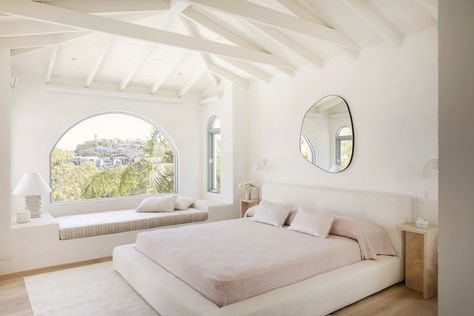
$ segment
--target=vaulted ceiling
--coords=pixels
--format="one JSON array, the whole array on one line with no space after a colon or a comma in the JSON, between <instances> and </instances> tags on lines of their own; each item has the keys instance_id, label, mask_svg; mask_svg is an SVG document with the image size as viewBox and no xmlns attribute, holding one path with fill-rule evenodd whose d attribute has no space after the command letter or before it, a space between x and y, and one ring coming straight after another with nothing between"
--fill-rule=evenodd
<instances>
[{"instance_id":1,"label":"vaulted ceiling","mask_svg":"<svg viewBox=\"0 0 474 316\"><path fill-rule=\"evenodd\" d=\"M43 75L47 89L180 102L182 96L191 91L200 93L203 103L221 97L223 79L245 87L255 80L268 84L275 75L293 76L298 68L307 65L323 68L326 60L339 54L356 59L360 50L373 45L388 45L393 49L399 48L407 34L437 25L437 0L302 0L175 0L0 0L0 48L10 48L14 66L18 71Z\"/></svg>"}]
</instances>

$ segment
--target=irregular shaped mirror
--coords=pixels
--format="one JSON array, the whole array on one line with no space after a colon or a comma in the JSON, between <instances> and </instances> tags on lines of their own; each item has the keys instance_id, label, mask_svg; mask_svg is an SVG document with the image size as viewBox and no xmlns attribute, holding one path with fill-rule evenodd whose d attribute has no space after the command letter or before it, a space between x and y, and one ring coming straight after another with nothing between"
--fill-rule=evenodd
<instances>
[{"instance_id":1,"label":"irregular shaped mirror","mask_svg":"<svg viewBox=\"0 0 474 316\"><path fill-rule=\"evenodd\" d=\"M354 147L354 140L352 119L348 105L345 100L338 96L326 96L311 107L307 112L303 120L299 145L301 153L306 160L324 170L330 172L340 172L346 169L349 165L352 158Z\"/></svg>"}]
</instances>

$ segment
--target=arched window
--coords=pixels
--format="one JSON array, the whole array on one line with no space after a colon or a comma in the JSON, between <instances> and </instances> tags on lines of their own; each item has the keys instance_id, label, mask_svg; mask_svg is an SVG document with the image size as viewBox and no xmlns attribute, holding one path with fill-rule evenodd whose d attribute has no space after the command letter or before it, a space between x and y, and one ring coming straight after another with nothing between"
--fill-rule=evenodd
<instances>
[{"instance_id":1,"label":"arched window","mask_svg":"<svg viewBox=\"0 0 474 316\"><path fill-rule=\"evenodd\" d=\"M51 153L50 160L52 196L52 202L81 200L176 192L177 188L177 152L173 143L160 127L148 120L129 113L108 113L90 117L76 124L67 131L56 144Z\"/></svg>"},{"instance_id":2,"label":"arched window","mask_svg":"<svg viewBox=\"0 0 474 316\"><path fill-rule=\"evenodd\" d=\"M336 133L336 140L335 144L336 146L335 150L336 150L335 161L336 167L337 165L341 171L346 168L350 162L352 155L353 140L352 129L346 126L343 126L338 129Z\"/></svg>"},{"instance_id":3,"label":"arched window","mask_svg":"<svg viewBox=\"0 0 474 316\"><path fill-rule=\"evenodd\" d=\"M307 134L303 131L301 132L300 143L300 150L306 160L310 161L314 164L316 164L316 153L313 145Z\"/></svg>"},{"instance_id":4,"label":"arched window","mask_svg":"<svg viewBox=\"0 0 474 316\"><path fill-rule=\"evenodd\" d=\"M211 116L208 121L208 191L216 193L220 192L221 178L220 179L221 163L221 143L220 124L219 119L215 116Z\"/></svg>"}]
</instances>

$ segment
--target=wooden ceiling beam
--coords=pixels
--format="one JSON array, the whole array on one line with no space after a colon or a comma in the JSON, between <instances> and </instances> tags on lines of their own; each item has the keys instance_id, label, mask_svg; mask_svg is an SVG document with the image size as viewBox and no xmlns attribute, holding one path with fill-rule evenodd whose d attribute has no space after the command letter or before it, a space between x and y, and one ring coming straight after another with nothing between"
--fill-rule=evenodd
<instances>
[{"instance_id":1,"label":"wooden ceiling beam","mask_svg":"<svg viewBox=\"0 0 474 316\"><path fill-rule=\"evenodd\" d=\"M52 51L48 66L46 77L46 84L49 84L51 81L58 54L58 53L60 46L57 44L52 47Z\"/></svg>"},{"instance_id":2,"label":"wooden ceiling beam","mask_svg":"<svg viewBox=\"0 0 474 316\"><path fill-rule=\"evenodd\" d=\"M438 20L438 1L436 0L412 0L430 12L431 15L437 20Z\"/></svg>"},{"instance_id":3,"label":"wooden ceiling beam","mask_svg":"<svg viewBox=\"0 0 474 316\"><path fill-rule=\"evenodd\" d=\"M0 38L0 48L20 49L27 48L31 48L49 46L57 44L66 42L78 38L89 32L82 31L84 32L68 33L53 34L37 35L26 36L6 37Z\"/></svg>"},{"instance_id":4,"label":"wooden ceiling beam","mask_svg":"<svg viewBox=\"0 0 474 316\"><path fill-rule=\"evenodd\" d=\"M253 27L262 32L272 39L286 47L298 55L302 57L308 61L312 64L319 68L322 68L324 63L322 58L300 44L282 32L276 29L271 28L264 25L260 25L256 23L250 22Z\"/></svg>"},{"instance_id":5,"label":"wooden ceiling beam","mask_svg":"<svg viewBox=\"0 0 474 316\"><path fill-rule=\"evenodd\" d=\"M117 35L161 44L223 56L272 65L278 65L279 60L272 55L267 53L227 45L166 31L124 22L86 13L71 10L28 0L2 0L0 3L0 12L11 14L31 19L50 23Z\"/></svg>"},{"instance_id":6,"label":"wooden ceiling beam","mask_svg":"<svg viewBox=\"0 0 474 316\"><path fill-rule=\"evenodd\" d=\"M201 70L203 71L196 72L191 76L189 78L181 87L178 94L181 97L188 93L206 74L207 73L205 69Z\"/></svg>"},{"instance_id":7,"label":"wooden ceiling beam","mask_svg":"<svg viewBox=\"0 0 474 316\"><path fill-rule=\"evenodd\" d=\"M153 11L170 10L170 0L119 0L121 1L113 0L34 0L37 2L45 3L51 5L83 12L94 13L113 13L117 12L124 13L124 12L129 13Z\"/></svg>"},{"instance_id":8,"label":"wooden ceiling beam","mask_svg":"<svg viewBox=\"0 0 474 316\"><path fill-rule=\"evenodd\" d=\"M147 46L142 53L139 58L127 74L122 80L120 84L119 89L120 91L124 91L133 77L142 65L146 59L153 48L151 44L148 44Z\"/></svg>"},{"instance_id":9,"label":"wooden ceiling beam","mask_svg":"<svg viewBox=\"0 0 474 316\"><path fill-rule=\"evenodd\" d=\"M162 71L159 77L152 85L151 89L150 90L151 94L155 94L158 90L166 81L181 65L188 56L188 54L181 54L175 62L170 65L165 69L162 69Z\"/></svg>"},{"instance_id":10,"label":"wooden ceiling beam","mask_svg":"<svg viewBox=\"0 0 474 316\"><path fill-rule=\"evenodd\" d=\"M46 23L34 21L25 20L23 21L0 21L0 37L27 36L31 35L52 34L62 33L83 31L83 30Z\"/></svg>"},{"instance_id":11,"label":"wooden ceiling beam","mask_svg":"<svg viewBox=\"0 0 474 316\"><path fill-rule=\"evenodd\" d=\"M250 21L256 22L268 26L294 32L315 38L348 48L353 49L359 49L348 37L338 31L323 25L300 19L290 15L242 0L187 0L190 2L234 16Z\"/></svg>"},{"instance_id":12,"label":"wooden ceiling beam","mask_svg":"<svg viewBox=\"0 0 474 316\"><path fill-rule=\"evenodd\" d=\"M357 15L370 27L385 40L391 43L396 47L400 47L403 40L402 35L389 24L369 3L364 2L360 0L342 0L343 3L349 8Z\"/></svg>"},{"instance_id":13,"label":"wooden ceiling beam","mask_svg":"<svg viewBox=\"0 0 474 316\"><path fill-rule=\"evenodd\" d=\"M108 36L103 45L95 62L86 78L85 86L88 88L90 87L93 81L94 80L98 70L102 64L103 61L106 54L110 47L113 40L113 36Z\"/></svg>"}]
</instances>

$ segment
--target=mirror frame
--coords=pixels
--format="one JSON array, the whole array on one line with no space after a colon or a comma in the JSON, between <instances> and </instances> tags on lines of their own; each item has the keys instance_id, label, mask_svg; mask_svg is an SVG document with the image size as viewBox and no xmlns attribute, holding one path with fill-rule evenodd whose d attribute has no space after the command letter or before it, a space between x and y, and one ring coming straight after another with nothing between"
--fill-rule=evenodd
<instances>
[{"instance_id":1,"label":"mirror frame","mask_svg":"<svg viewBox=\"0 0 474 316\"><path fill-rule=\"evenodd\" d=\"M298 143L298 150L301 156L305 161L311 165L316 167L328 173L333 174L337 174L346 171L351 165L353 160L355 149L355 140L354 123L352 115L351 110L347 101L342 97L338 95L326 95L317 101L311 106L308 109L305 113L302 120L299 134ZM346 168L342 170L336 172L332 172L321 167L311 162L304 157L300 147L300 143L305 119L308 113L314 106L327 97L337 97L341 99L345 104L347 108L349 114L349 118L351 123L352 135L352 147L351 156L348 164Z\"/></svg>"}]
</instances>

